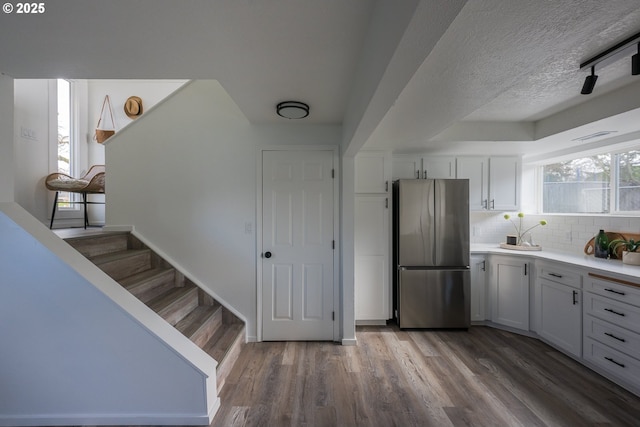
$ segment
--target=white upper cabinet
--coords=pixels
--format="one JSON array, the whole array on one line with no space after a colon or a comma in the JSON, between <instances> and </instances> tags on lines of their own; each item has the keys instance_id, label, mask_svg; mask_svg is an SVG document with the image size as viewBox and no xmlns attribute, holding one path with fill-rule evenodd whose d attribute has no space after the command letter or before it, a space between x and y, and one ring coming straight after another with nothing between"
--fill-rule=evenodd
<instances>
[{"instance_id":1,"label":"white upper cabinet","mask_svg":"<svg viewBox=\"0 0 640 427\"><path fill-rule=\"evenodd\" d=\"M422 157L422 172L421 179L451 179L456 178L456 161L455 157L445 157L434 156L430 157Z\"/></svg>"},{"instance_id":2,"label":"white upper cabinet","mask_svg":"<svg viewBox=\"0 0 640 427\"><path fill-rule=\"evenodd\" d=\"M392 166L392 180L403 179L451 179L456 178L456 157L408 155L397 155L393 157Z\"/></svg>"},{"instance_id":3,"label":"white upper cabinet","mask_svg":"<svg viewBox=\"0 0 640 427\"><path fill-rule=\"evenodd\" d=\"M388 153L378 152L361 152L356 156L355 163L355 193L387 193L389 190L389 177L390 173L389 166L390 161Z\"/></svg>"},{"instance_id":4,"label":"white upper cabinet","mask_svg":"<svg viewBox=\"0 0 640 427\"><path fill-rule=\"evenodd\" d=\"M393 157L392 166L392 180L394 181L400 179L414 179L421 178L421 158L418 156L408 156L401 155Z\"/></svg>"},{"instance_id":5,"label":"white upper cabinet","mask_svg":"<svg viewBox=\"0 0 640 427\"><path fill-rule=\"evenodd\" d=\"M457 157L457 178L462 179L469 179L469 198L470 210L476 211L488 209L488 188L488 169L489 163L488 158L478 157Z\"/></svg>"},{"instance_id":6,"label":"white upper cabinet","mask_svg":"<svg viewBox=\"0 0 640 427\"><path fill-rule=\"evenodd\" d=\"M490 209L495 210L518 210L520 202L519 192L520 186L520 161L518 157L493 157L489 159L489 199Z\"/></svg>"},{"instance_id":7,"label":"white upper cabinet","mask_svg":"<svg viewBox=\"0 0 640 427\"><path fill-rule=\"evenodd\" d=\"M520 173L520 161L517 156L510 157L460 157L456 158L457 166L456 178L469 179L470 210L497 210L506 211L519 209Z\"/></svg>"}]
</instances>

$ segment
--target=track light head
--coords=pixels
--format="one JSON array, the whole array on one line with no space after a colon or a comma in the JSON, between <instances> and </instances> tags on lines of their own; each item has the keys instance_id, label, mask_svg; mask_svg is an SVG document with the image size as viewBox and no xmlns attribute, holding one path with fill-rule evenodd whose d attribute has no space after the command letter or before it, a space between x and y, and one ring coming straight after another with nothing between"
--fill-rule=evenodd
<instances>
[{"instance_id":1,"label":"track light head","mask_svg":"<svg viewBox=\"0 0 640 427\"><path fill-rule=\"evenodd\" d=\"M640 75L640 42L638 45L638 53L637 53L633 55L631 60L632 66L632 75Z\"/></svg>"},{"instance_id":2,"label":"track light head","mask_svg":"<svg viewBox=\"0 0 640 427\"><path fill-rule=\"evenodd\" d=\"M596 83L598 77L595 73L595 67L591 67L591 75L587 76L583 85L581 92L581 94L586 95L590 94L592 93Z\"/></svg>"}]
</instances>

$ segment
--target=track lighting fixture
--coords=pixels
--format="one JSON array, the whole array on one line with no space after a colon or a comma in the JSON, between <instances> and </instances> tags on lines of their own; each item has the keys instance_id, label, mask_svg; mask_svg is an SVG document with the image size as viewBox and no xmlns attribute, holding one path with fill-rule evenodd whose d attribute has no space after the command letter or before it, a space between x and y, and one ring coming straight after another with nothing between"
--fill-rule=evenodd
<instances>
[{"instance_id":1,"label":"track lighting fixture","mask_svg":"<svg viewBox=\"0 0 640 427\"><path fill-rule=\"evenodd\" d=\"M640 43L638 43L637 48L637 53L632 56L632 61L631 59L632 65L632 75L640 75Z\"/></svg>"},{"instance_id":2,"label":"track lighting fixture","mask_svg":"<svg viewBox=\"0 0 640 427\"><path fill-rule=\"evenodd\" d=\"M631 59L632 67L632 75L640 75L640 33L637 33L586 61L580 64L580 70L585 70L591 67L591 75L587 76L580 94L591 94L595 86L596 81L598 77L595 73L595 67L601 68L615 62L631 53L631 49L636 48L637 53L633 55Z\"/></svg>"},{"instance_id":3,"label":"track lighting fixture","mask_svg":"<svg viewBox=\"0 0 640 427\"><path fill-rule=\"evenodd\" d=\"M587 76L583 85L581 92L582 95L590 94L592 93L596 83L598 77L595 73L595 66L591 66L591 75Z\"/></svg>"}]
</instances>

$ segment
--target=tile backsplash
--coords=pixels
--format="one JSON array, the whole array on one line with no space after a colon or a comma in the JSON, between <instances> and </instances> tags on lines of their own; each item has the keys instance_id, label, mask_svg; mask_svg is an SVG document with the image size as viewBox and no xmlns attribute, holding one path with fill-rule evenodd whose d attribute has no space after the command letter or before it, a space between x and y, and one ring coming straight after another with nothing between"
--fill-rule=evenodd
<instances>
[{"instance_id":1,"label":"tile backsplash","mask_svg":"<svg viewBox=\"0 0 640 427\"><path fill-rule=\"evenodd\" d=\"M526 214L523 220L524 228L529 228L544 218L547 222L547 226L539 226L531 231L533 242L549 249L582 254L586 243L602 229L606 231L640 233L640 217L577 215L538 215ZM517 212L475 212L471 212L470 219L471 233L471 243L496 243L505 242L507 234L514 234L515 230L512 223L502 217L507 213L518 223Z\"/></svg>"}]
</instances>

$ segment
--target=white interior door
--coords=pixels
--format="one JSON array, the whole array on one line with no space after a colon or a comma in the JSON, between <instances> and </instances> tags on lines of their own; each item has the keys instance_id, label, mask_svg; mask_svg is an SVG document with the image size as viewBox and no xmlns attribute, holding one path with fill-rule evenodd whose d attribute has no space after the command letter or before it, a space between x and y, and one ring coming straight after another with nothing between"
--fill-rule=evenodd
<instances>
[{"instance_id":1,"label":"white interior door","mask_svg":"<svg viewBox=\"0 0 640 427\"><path fill-rule=\"evenodd\" d=\"M262 284L262 340L333 340L333 334L334 227L333 160L333 151L263 151Z\"/></svg>"}]
</instances>

